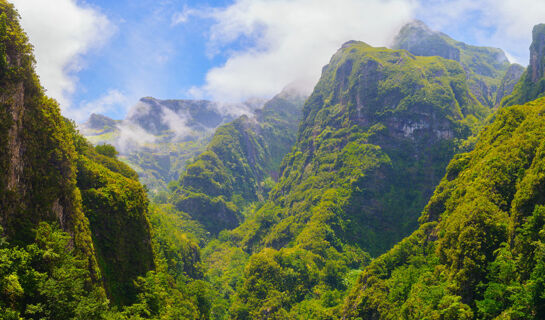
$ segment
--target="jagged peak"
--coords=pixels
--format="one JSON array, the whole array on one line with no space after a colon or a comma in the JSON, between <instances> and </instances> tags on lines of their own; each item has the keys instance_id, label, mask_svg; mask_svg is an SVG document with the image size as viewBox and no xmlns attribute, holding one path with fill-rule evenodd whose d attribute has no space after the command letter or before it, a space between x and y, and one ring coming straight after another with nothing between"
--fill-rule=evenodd
<instances>
[{"instance_id":1,"label":"jagged peak","mask_svg":"<svg viewBox=\"0 0 545 320\"><path fill-rule=\"evenodd\" d=\"M440 33L438 32L433 30L426 24L422 21L417 19L414 19L407 23L401 27L400 32L403 30L418 30L423 31L427 33L433 34L434 33Z\"/></svg>"}]
</instances>

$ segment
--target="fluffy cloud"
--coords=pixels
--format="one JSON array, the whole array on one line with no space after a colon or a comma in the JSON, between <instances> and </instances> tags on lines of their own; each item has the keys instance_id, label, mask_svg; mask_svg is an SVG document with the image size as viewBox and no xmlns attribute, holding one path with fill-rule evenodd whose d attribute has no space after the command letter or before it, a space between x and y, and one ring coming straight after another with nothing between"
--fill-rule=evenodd
<instances>
[{"instance_id":1,"label":"fluffy cloud","mask_svg":"<svg viewBox=\"0 0 545 320\"><path fill-rule=\"evenodd\" d=\"M58 100L63 108L70 106L70 95L74 92L77 81L77 72L81 70L84 65L82 56L94 48L101 46L111 35L114 28L107 18L96 9L80 3L75 0L11 0L21 15L21 22L35 48L35 54L37 62L37 72L40 76L42 85L47 89L48 95Z\"/></svg>"},{"instance_id":2,"label":"fluffy cloud","mask_svg":"<svg viewBox=\"0 0 545 320\"><path fill-rule=\"evenodd\" d=\"M173 22L184 23L192 16L211 18L214 22L209 33L209 55L226 54L226 62L208 71L204 85L192 88L189 93L195 97L210 97L221 100L238 101L251 96L270 96L289 83L295 83L307 91L312 88L319 76L321 68L341 44L349 39L362 40L374 46L386 46L402 24L413 18L420 18L437 30L445 31L455 37L472 44L498 47L504 49L511 61L526 64L528 59L528 46L531 41L531 30L534 25L545 22L545 1L525 0L339 0L236 0L233 4L221 9L194 10L187 7L173 18Z\"/></svg>"},{"instance_id":3,"label":"fluffy cloud","mask_svg":"<svg viewBox=\"0 0 545 320\"><path fill-rule=\"evenodd\" d=\"M99 114L103 114L117 110L125 114L125 111L133 100L118 90L109 90L109 91L95 100L81 103L78 107L69 108L65 110L66 116L78 122L86 121L90 114L94 113Z\"/></svg>"},{"instance_id":4,"label":"fluffy cloud","mask_svg":"<svg viewBox=\"0 0 545 320\"><path fill-rule=\"evenodd\" d=\"M206 76L206 84L190 91L195 96L209 96L215 99L226 101L239 101L252 96L270 96L278 92L286 85L294 82L307 91L311 90L320 75L321 67L326 64L333 53L345 42L352 39L362 40L372 45L381 46L388 44L388 40L398 31L401 25L411 19L414 5L408 0L257 0L237 0L231 6L218 10L213 10L208 14L215 22L210 31L209 51L211 55L218 54L222 49L229 48L230 52L224 65L211 69ZM186 21L188 16L188 9L177 16L180 22Z\"/></svg>"}]
</instances>

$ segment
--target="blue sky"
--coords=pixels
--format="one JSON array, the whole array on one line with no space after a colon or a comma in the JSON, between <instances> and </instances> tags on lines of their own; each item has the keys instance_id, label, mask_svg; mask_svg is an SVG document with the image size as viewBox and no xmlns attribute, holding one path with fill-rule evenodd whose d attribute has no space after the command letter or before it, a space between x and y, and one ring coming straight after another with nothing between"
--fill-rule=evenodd
<instances>
[{"instance_id":1,"label":"blue sky","mask_svg":"<svg viewBox=\"0 0 545 320\"><path fill-rule=\"evenodd\" d=\"M523 0L216 0L201 1L180 0L13 0L22 17L22 23L36 49L38 72L49 94L58 99L65 115L83 122L91 112L100 112L117 119L124 117L127 111L141 96L152 96L163 99L196 98L236 101L256 96L269 97L292 82L309 91L319 76L320 69L343 42L353 39L365 41L373 45L387 45L401 24L411 19L417 18L457 39L471 44L500 47L506 51L511 59L525 65L527 61L532 27L536 22L545 22L545 1Z\"/></svg>"}]
</instances>

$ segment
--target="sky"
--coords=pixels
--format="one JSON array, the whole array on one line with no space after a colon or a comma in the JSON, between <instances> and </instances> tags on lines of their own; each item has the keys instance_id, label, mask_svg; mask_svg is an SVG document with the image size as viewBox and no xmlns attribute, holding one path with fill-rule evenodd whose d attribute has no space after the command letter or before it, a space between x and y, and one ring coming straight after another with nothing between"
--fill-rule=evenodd
<instances>
[{"instance_id":1,"label":"sky","mask_svg":"<svg viewBox=\"0 0 545 320\"><path fill-rule=\"evenodd\" d=\"M362 40L374 46L388 46L400 27L409 20L420 19L431 27L469 44L502 48L512 62L527 65L532 26L545 20L545 0L199 0L11 0L21 15L21 23L35 49L37 72L48 95L58 100L63 114L79 122L85 121L91 113L100 113L121 120L140 97L150 96L161 99L207 99L228 102L237 102L252 98L269 98L287 86L294 86L309 93L320 76L321 69L340 46L348 40Z\"/></svg>"}]
</instances>

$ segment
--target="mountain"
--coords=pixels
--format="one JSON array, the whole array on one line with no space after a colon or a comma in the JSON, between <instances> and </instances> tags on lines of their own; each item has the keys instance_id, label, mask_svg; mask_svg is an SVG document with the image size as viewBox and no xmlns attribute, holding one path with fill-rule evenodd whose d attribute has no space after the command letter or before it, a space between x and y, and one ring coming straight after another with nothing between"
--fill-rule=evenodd
<instances>
[{"instance_id":1,"label":"mountain","mask_svg":"<svg viewBox=\"0 0 545 320\"><path fill-rule=\"evenodd\" d=\"M496 98L495 105L500 106L502 101L505 97L509 96L513 93L515 86L519 81L524 73L525 68L517 64L512 64L507 71L504 77L501 82L501 84L496 93Z\"/></svg>"},{"instance_id":2,"label":"mountain","mask_svg":"<svg viewBox=\"0 0 545 320\"><path fill-rule=\"evenodd\" d=\"M250 112L262 104L259 100L251 101L241 104L226 104L202 100L161 100L148 97L141 99L136 105L131 108L124 120L114 120L102 115L92 114L86 123L80 124L80 129L84 136L95 144L112 144L119 152L120 159L130 165L138 174L142 183L155 195L160 191L166 191L169 182L177 180L184 168L186 162L204 150L214 131L217 127L234 119L236 113Z\"/></svg>"},{"instance_id":3,"label":"mountain","mask_svg":"<svg viewBox=\"0 0 545 320\"><path fill-rule=\"evenodd\" d=\"M513 88L512 83L516 83L520 78L522 66L510 64L505 54L501 49L485 47L472 46L455 40L443 33L432 30L421 21L417 20L404 25L396 37L392 46L395 49L405 49L417 56L440 56L444 58L460 62L467 74L469 86L471 91L483 105L492 108L499 106L502 97L510 94Z\"/></svg>"},{"instance_id":4,"label":"mountain","mask_svg":"<svg viewBox=\"0 0 545 320\"><path fill-rule=\"evenodd\" d=\"M545 221L544 160L545 99L541 98L522 105L501 108L494 114L492 122L479 134L474 150L455 156L447 167L446 173L419 219L421 227L365 268L344 304L342 319L388 319L400 317L410 319L541 319L545 317L543 289L545 285L544 234ZM534 42L531 47L531 64L512 96L503 101L513 102L530 98L519 94L530 86L534 91L541 80L531 75L544 75L534 70L545 56L545 52L536 53L544 38L538 34L544 25L538 25L534 30ZM532 96L540 96L543 92L533 91Z\"/></svg>"},{"instance_id":5,"label":"mountain","mask_svg":"<svg viewBox=\"0 0 545 320\"><path fill-rule=\"evenodd\" d=\"M538 24L533 29L532 36L533 40L530 49L530 57L529 66L522 76L520 81L515 87L512 95L506 98L501 102L502 106L507 106L519 104L523 104L543 96L545 91L545 28L545 24Z\"/></svg>"},{"instance_id":6,"label":"mountain","mask_svg":"<svg viewBox=\"0 0 545 320\"><path fill-rule=\"evenodd\" d=\"M234 230L220 233L218 240L212 241L204 250L203 260L208 269L232 274L224 276L213 275L212 285L229 298L230 314L234 319L269 318L299 318L334 317L335 309L360 268L368 263L371 255L376 256L384 252L417 227L417 219L440 179L449 160L465 144L461 142L479 129L480 122L489 114L489 109L481 105L470 92L464 69L458 62L438 57L417 57L406 51L372 47L362 42L352 41L343 45L323 70L321 78L305 104L294 147L283 159L278 180L267 200L244 211L244 222ZM203 167L203 176L219 175ZM222 180L213 179L222 185Z\"/></svg>"},{"instance_id":7,"label":"mountain","mask_svg":"<svg viewBox=\"0 0 545 320\"><path fill-rule=\"evenodd\" d=\"M305 98L294 90L286 89L269 101L260 109L256 109L252 116L242 116L218 128L207 147L195 160L187 165L186 170L180 177L171 200L178 210L186 212L205 226L213 235L224 229L232 229L240 224L242 210L252 202L264 200L278 175L278 169L283 157L288 153L295 142L302 106Z\"/></svg>"}]
</instances>

